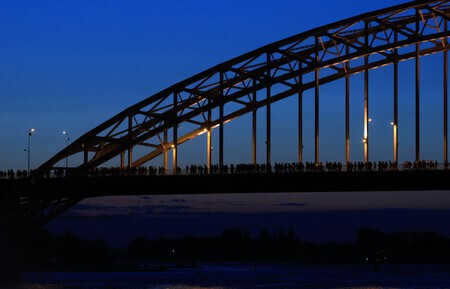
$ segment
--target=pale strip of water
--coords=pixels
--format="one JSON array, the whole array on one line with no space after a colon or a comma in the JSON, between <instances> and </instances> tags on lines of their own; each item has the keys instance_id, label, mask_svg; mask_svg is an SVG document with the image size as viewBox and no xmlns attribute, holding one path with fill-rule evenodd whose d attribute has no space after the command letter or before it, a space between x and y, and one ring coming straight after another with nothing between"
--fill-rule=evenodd
<instances>
[{"instance_id":1,"label":"pale strip of water","mask_svg":"<svg viewBox=\"0 0 450 289\"><path fill-rule=\"evenodd\" d=\"M287 265L271 264L254 266L253 264L201 264L196 268L171 268L163 272L103 272L99 273L59 272L33 272L23 273L23 282L10 288L19 289L155 289L165 288L184 289L203 288L226 289L257 288L271 289L276 288L286 288L328 289L332 288L347 289L450 289L450 265L381 265L377 271L370 265Z\"/></svg>"}]
</instances>

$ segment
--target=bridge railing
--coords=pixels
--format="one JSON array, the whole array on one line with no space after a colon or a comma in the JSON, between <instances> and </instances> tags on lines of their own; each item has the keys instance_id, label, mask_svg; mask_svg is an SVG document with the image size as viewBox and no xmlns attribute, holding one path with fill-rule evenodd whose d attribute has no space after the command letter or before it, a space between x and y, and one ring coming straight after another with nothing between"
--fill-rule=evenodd
<instances>
[{"instance_id":1,"label":"bridge railing","mask_svg":"<svg viewBox=\"0 0 450 289\"><path fill-rule=\"evenodd\" d=\"M364 162L350 162L346 163L336 162L322 162L317 164L313 162L297 163L277 162L269 166L265 164L252 164L246 163L225 165L220 168L217 164L213 164L208 169L208 165L187 165L183 168L179 167L176 169L166 169L162 166L141 166L132 168L110 167L100 167L92 169L83 175L91 177L110 176L150 176L173 175L196 175L219 174L251 174L274 173L292 173L315 172L357 172L380 171L398 171L421 170L445 170L449 168L449 164L428 160L421 160L419 161L405 161L400 164L392 161ZM29 173L25 170L10 170L0 171L0 179L21 179L28 178L33 176L34 170ZM43 177L50 178L58 178L76 175L72 168L56 168Z\"/></svg>"}]
</instances>

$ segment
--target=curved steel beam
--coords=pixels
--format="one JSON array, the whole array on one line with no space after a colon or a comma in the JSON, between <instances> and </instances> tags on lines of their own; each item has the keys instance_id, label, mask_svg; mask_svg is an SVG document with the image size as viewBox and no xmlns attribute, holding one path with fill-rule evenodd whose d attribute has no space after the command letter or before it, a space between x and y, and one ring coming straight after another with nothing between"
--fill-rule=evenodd
<instances>
[{"instance_id":1,"label":"curved steel beam","mask_svg":"<svg viewBox=\"0 0 450 289\"><path fill-rule=\"evenodd\" d=\"M146 153L135 160L129 160L128 165L133 167L142 165L176 145L181 144L227 122L254 110L316 86L314 81L304 82L305 76L320 70L319 85L334 81L343 77L416 57L416 51L409 49L419 44L419 55L423 56L448 50L447 40L449 36L446 24L450 16L449 0L429 1L414 1L364 14L310 30L270 44L220 64L174 85L126 109L85 134L40 166L37 172L43 174L57 168L56 164L69 156L83 154L84 162L70 169L81 171L96 167L115 157L140 146L146 148ZM259 92L265 95L267 86L273 87L270 97L254 101L252 95ZM176 137L170 140L160 136L173 129L177 130ZM231 111L221 117L221 113L210 113L218 111L225 106L233 106ZM183 134L176 128L185 123L190 130ZM368 63L360 63L366 57L370 58Z\"/></svg>"}]
</instances>

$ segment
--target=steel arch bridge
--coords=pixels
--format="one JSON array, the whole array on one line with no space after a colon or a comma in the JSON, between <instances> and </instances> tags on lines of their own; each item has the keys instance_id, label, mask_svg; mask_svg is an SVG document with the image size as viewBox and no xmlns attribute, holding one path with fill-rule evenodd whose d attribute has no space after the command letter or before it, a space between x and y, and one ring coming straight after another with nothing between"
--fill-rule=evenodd
<instances>
[{"instance_id":1,"label":"steel arch bridge","mask_svg":"<svg viewBox=\"0 0 450 289\"><path fill-rule=\"evenodd\" d=\"M57 164L70 156L81 155L82 163L69 168L73 172L83 172L102 165L113 158L120 156L120 167L138 167L161 155L164 157L164 168L169 169L169 152L172 152L172 168L177 168L177 152L178 146L202 134L207 133L207 167L211 168L211 136L213 129L219 128L219 168L223 166L224 146L224 124L246 114L253 114L252 159L256 164L256 111L261 108L266 107L266 163L271 164L271 104L291 96L298 96L298 161L303 162L303 118L302 97L306 90L313 89L315 105L315 162L319 163L319 108L320 86L341 79L345 79L346 161L350 161L350 145L349 88L351 75L364 73L364 161L369 161L369 70L393 64L394 142L394 161L398 160L398 63L407 60L415 60L415 140L416 160L420 160L420 101L420 57L442 52L444 77L443 89L444 109L444 162L448 163L447 146L447 108L448 24L450 9L449 0L411 2L367 13L307 31L265 46L220 64L165 89L124 110L80 137L39 167L36 172L43 174L56 169L62 169ZM146 153L138 158L133 159L133 149L144 148ZM181 136L178 127L186 123L192 129Z\"/></svg>"}]
</instances>

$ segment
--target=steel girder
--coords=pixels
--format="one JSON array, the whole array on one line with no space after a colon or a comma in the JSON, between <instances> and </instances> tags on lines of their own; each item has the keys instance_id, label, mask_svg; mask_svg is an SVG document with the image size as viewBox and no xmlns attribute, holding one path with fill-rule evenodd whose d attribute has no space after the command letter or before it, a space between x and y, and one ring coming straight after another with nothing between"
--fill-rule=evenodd
<instances>
[{"instance_id":1,"label":"steel girder","mask_svg":"<svg viewBox=\"0 0 450 289\"><path fill-rule=\"evenodd\" d=\"M448 50L447 40L449 36L447 24L450 14L449 0L438 1L415 1L368 13L307 31L265 46L220 64L174 85L126 109L80 137L39 167L37 172L43 174L57 168L57 163L69 156L82 154L84 162L69 169L76 171L83 171L100 166L107 161L129 151L128 166L135 167L142 165L174 147L247 113L316 86L315 80L305 81L311 75L320 70L319 86L347 76L416 57L415 45L420 44L419 56L423 56ZM139 147L145 148L145 153L133 161L131 151ZM266 97L266 87L273 87L271 97ZM188 128L181 135L178 129L181 125ZM256 93L265 97L251 98ZM360 61L369 55L369 62ZM168 132L172 132L172 137L168 138Z\"/></svg>"}]
</instances>

